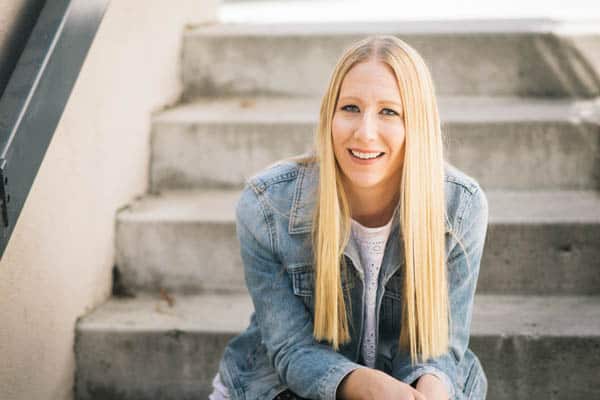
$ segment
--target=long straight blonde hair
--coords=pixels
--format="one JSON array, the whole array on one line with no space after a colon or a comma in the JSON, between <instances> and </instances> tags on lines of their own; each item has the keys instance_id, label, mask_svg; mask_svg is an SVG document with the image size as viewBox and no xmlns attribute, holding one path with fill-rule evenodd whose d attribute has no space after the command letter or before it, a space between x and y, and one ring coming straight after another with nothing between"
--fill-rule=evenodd
<instances>
[{"instance_id":1,"label":"long straight blonde hair","mask_svg":"<svg viewBox=\"0 0 600 400\"><path fill-rule=\"evenodd\" d=\"M312 232L315 272L314 338L318 340L328 340L336 350L350 339L345 301L341 283L341 266L346 267L343 253L350 236L350 207L340 179L341 172L334 156L332 137L332 121L343 79L354 65L375 59L388 65L395 74L404 108L404 120L406 133L404 149L405 153L400 188L389 188L400 192L400 244L404 249L405 259L401 333L399 333L399 347L409 351L412 363L445 353L448 347L449 318L447 277L445 263L445 213L443 145L436 98L430 72L420 55L406 43L394 36L372 36L356 43L345 51L339 60L331 76L328 88L322 99L318 126L315 133L315 160L319 165L319 181L316 205L313 217Z\"/></svg>"}]
</instances>

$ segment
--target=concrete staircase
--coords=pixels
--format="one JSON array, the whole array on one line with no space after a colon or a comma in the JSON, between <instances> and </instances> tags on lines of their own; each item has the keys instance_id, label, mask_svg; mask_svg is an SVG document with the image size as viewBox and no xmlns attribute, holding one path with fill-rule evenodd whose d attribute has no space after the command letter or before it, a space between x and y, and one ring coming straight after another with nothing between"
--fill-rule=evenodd
<instances>
[{"instance_id":1,"label":"concrete staircase","mask_svg":"<svg viewBox=\"0 0 600 400\"><path fill-rule=\"evenodd\" d=\"M367 34L394 33L416 47L429 62L437 85L449 160L479 180L488 195L490 207L489 229L475 302L470 347L479 355L489 379L488 400L587 400L600 398L600 101L600 31L581 31L581 26L539 21L480 21L476 22L426 23L209 26L186 31L183 58L185 103L153 117L151 177L151 192L117 214L117 253L114 297L78 322L76 329L76 399L206 399L226 341L246 327L253 307L245 288L234 223L234 206L245 178L275 160L310 149L321 94L335 61L346 45Z\"/></svg>"}]
</instances>

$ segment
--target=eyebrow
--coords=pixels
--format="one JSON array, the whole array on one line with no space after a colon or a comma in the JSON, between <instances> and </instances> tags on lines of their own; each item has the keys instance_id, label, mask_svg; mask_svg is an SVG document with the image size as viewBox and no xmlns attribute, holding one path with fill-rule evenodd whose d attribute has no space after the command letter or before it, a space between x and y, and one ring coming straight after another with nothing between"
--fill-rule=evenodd
<instances>
[{"instance_id":1,"label":"eyebrow","mask_svg":"<svg viewBox=\"0 0 600 400\"><path fill-rule=\"evenodd\" d=\"M392 100L381 100L377 102L379 103L377 104L391 104L398 105L396 106L403 108L402 103ZM346 101L350 101L352 100L360 102L360 98L353 96L345 96L339 98L338 102Z\"/></svg>"}]
</instances>

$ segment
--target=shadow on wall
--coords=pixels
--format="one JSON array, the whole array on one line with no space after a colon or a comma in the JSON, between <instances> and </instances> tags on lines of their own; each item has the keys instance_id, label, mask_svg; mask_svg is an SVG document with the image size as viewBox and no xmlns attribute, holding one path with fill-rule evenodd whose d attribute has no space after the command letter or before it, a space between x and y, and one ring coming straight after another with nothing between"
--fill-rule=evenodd
<instances>
[{"instance_id":1,"label":"shadow on wall","mask_svg":"<svg viewBox=\"0 0 600 400\"><path fill-rule=\"evenodd\" d=\"M29 37L45 3L45 0L0 0L0 97L2 97L3 92Z\"/></svg>"}]
</instances>

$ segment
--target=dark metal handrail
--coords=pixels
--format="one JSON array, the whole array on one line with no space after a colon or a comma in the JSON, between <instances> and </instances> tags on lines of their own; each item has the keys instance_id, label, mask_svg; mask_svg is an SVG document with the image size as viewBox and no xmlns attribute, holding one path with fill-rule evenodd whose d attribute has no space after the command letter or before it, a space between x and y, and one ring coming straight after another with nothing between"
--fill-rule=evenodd
<instances>
[{"instance_id":1,"label":"dark metal handrail","mask_svg":"<svg viewBox=\"0 0 600 400\"><path fill-rule=\"evenodd\" d=\"M18 61L21 54L24 49L44 6L46 0L0 0L0 12L3 22L0 26L0 98Z\"/></svg>"},{"instance_id":2,"label":"dark metal handrail","mask_svg":"<svg viewBox=\"0 0 600 400\"><path fill-rule=\"evenodd\" d=\"M2 234L0 242L0 258L3 254L60 118L110 0L51 0L46 2L0 100L0 202Z\"/></svg>"}]
</instances>

